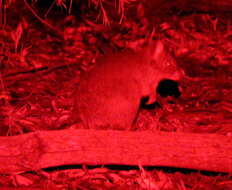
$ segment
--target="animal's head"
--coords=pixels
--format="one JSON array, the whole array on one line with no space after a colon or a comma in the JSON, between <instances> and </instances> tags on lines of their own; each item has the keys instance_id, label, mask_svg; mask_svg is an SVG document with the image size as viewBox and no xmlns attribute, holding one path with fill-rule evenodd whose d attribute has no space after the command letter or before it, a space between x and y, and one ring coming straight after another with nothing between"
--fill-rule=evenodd
<instances>
[{"instance_id":1,"label":"animal's head","mask_svg":"<svg viewBox=\"0 0 232 190\"><path fill-rule=\"evenodd\" d=\"M158 73L156 74L160 74L163 75L159 77L170 79L173 80L180 80L184 75L184 71L178 65L176 61L172 55L165 46L161 40L157 40L157 41L151 43L147 49L146 52L147 55L146 55L149 61L152 65L152 67L156 69Z\"/></svg>"}]
</instances>

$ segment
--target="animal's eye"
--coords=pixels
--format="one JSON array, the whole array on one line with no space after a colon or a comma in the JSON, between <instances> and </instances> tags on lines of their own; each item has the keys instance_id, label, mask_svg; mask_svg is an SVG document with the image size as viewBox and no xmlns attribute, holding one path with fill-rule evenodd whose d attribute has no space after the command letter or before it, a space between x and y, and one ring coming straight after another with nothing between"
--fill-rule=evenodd
<instances>
[{"instance_id":1,"label":"animal's eye","mask_svg":"<svg viewBox=\"0 0 232 190\"><path fill-rule=\"evenodd\" d=\"M170 61L166 61L166 66L169 67L172 65Z\"/></svg>"}]
</instances>

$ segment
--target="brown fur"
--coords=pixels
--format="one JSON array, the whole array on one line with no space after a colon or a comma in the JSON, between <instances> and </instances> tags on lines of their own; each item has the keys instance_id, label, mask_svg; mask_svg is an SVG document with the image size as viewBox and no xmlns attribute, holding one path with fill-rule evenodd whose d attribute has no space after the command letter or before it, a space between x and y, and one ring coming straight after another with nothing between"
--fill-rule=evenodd
<instances>
[{"instance_id":1,"label":"brown fur","mask_svg":"<svg viewBox=\"0 0 232 190\"><path fill-rule=\"evenodd\" d=\"M102 128L117 129L128 129L132 126L138 112L141 99L144 97L149 97L148 105L156 100L156 89L159 81L165 78L175 80L179 80L182 75L182 70L177 65L173 58L166 51L162 42L158 41L148 47L138 52L129 51L108 55L98 60L96 67L89 72L82 75L80 83L75 94L74 117L79 118L84 126L87 128L104 129Z\"/></svg>"}]
</instances>

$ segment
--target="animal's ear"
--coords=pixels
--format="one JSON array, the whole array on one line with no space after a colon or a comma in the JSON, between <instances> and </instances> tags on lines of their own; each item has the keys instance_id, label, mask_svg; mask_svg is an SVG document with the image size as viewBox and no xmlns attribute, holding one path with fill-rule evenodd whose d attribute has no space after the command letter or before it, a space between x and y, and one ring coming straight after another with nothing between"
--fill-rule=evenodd
<instances>
[{"instance_id":1,"label":"animal's ear","mask_svg":"<svg viewBox=\"0 0 232 190\"><path fill-rule=\"evenodd\" d=\"M161 40L157 40L157 41L152 43L150 47L150 53L149 51L152 60L159 60L161 58L163 53L164 53L164 45Z\"/></svg>"}]
</instances>

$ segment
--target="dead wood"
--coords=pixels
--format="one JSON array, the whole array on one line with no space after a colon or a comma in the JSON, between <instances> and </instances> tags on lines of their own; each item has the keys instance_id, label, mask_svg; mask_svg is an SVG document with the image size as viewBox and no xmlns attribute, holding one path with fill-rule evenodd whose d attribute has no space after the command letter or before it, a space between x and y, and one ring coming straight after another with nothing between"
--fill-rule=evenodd
<instances>
[{"instance_id":1,"label":"dead wood","mask_svg":"<svg viewBox=\"0 0 232 190\"><path fill-rule=\"evenodd\" d=\"M78 165L82 164L93 165L106 165L110 164L121 165L163 166L222 172L232 172L232 138L227 136L212 134L194 134L188 133L160 132L154 133L146 131L142 132L104 130L61 130L57 131L40 131L22 135L9 137L0 137L0 174L9 174L17 172L22 172L36 170L43 168L65 165Z\"/></svg>"}]
</instances>

